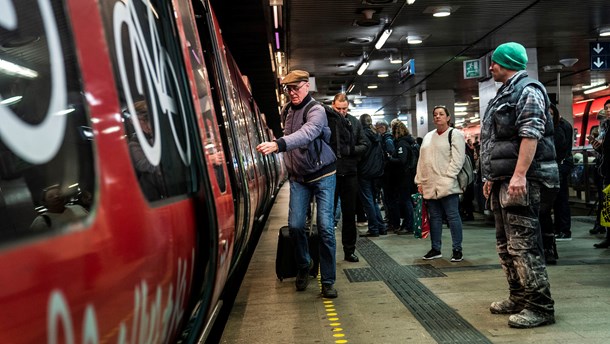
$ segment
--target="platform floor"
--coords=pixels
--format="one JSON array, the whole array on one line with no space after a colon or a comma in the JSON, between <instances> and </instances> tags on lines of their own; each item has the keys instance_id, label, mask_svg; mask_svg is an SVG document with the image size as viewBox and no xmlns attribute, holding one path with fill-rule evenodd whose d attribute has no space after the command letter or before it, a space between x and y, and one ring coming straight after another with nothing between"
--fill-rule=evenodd
<instances>
[{"instance_id":1,"label":"platform floor","mask_svg":"<svg viewBox=\"0 0 610 344\"><path fill-rule=\"evenodd\" d=\"M343 258L339 229L337 233L337 289L340 297L332 300L322 299L318 284L313 279L305 292L295 292L294 277L280 282L275 275L275 257L278 229L287 223L289 189L286 183L279 194L253 257L223 333L222 343L436 343L610 343L610 249L594 249L593 244L601 240L601 236L589 235L588 230L592 228L593 216L574 216L572 222L573 240L557 243L560 258L557 265L548 267L552 295L556 304L556 324L532 329L514 329L507 326L508 315L492 315L488 309L491 302L507 297L507 284L496 255L493 225L481 218L464 224L463 239L464 262L451 263L451 238L448 228L443 229L443 258L430 261L420 259L430 248L430 240L392 234L375 238L359 238L356 254L361 258L359 263L345 262Z\"/></svg>"}]
</instances>

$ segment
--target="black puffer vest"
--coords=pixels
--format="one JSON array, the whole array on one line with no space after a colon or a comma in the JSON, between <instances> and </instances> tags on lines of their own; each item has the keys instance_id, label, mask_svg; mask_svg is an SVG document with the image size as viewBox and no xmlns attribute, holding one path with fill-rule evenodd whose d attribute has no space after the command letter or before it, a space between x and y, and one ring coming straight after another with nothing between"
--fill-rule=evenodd
<instances>
[{"instance_id":1,"label":"black puffer vest","mask_svg":"<svg viewBox=\"0 0 610 344\"><path fill-rule=\"evenodd\" d=\"M546 119L543 138L538 141L535 156L526 174L527 180L538 180L548 187L559 187L558 167L555 158L555 151L553 139L554 135L553 123L549 111L550 101L543 85L536 80L528 77L524 72L514 80L491 101L486 111L481 132L482 156L482 176L488 180L498 180L511 178L514 173L519 154L520 144L519 129L516 123L517 117L516 106L525 86L533 86L541 90L545 100L545 107Z\"/></svg>"}]
</instances>

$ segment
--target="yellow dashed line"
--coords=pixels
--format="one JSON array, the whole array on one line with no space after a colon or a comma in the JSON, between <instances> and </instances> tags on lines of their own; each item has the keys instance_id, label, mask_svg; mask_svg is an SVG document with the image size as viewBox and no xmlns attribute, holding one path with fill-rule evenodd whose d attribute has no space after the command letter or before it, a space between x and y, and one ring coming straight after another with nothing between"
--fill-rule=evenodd
<instances>
[{"instance_id":1,"label":"yellow dashed line","mask_svg":"<svg viewBox=\"0 0 610 344\"><path fill-rule=\"evenodd\" d=\"M330 323L329 324L332 328L332 332L333 332L332 336L336 339L334 342L336 344L344 344L349 342L345 337L346 336L344 332L343 328L339 327L341 325L335 305L331 299L322 298L326 313L327 316ZM318 274L318 282L320 289L321 287L320 274Z\"/></svg>"}]
</instances>

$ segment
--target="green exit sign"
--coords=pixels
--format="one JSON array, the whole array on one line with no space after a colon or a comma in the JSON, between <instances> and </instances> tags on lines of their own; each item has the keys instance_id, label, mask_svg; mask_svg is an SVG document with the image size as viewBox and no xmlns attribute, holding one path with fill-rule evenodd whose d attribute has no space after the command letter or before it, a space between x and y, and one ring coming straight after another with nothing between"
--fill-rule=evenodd
<instances>
[{"instance_id":1,"label":"green exit sign","mask_svg":"<svg viewBox=\"0 0 610 344\"><path fill-rule=\"evenodd\" d=\"M480 59L476 59L474 60L469 60L463 61L464 78L467 79L479 78L483 77L483 75L481 65L481 61Z\"/></svg>"}]
</instances>

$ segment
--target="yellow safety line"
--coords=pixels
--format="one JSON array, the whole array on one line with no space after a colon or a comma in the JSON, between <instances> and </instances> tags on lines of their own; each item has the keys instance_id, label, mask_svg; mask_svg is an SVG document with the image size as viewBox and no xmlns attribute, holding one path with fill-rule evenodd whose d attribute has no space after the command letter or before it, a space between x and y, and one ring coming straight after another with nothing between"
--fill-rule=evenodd
<instances>
[{"instance_id":1,"label":"yellow safety line","mask_svg":"<svg viewBox=\"0 0 610 344\"><path fill-rule=\"evenodd\" d=\"M323 302L328 320L333 332L333 336L336 340L333 342L336 344L343 344L348 343L348 339L347 339L343 329L339 326L341 326L340 319L336 310L336 308L332 299L322 297ZM318 272L318 284L321 291L321 277Z\"/></svg>"}]
</instances>

